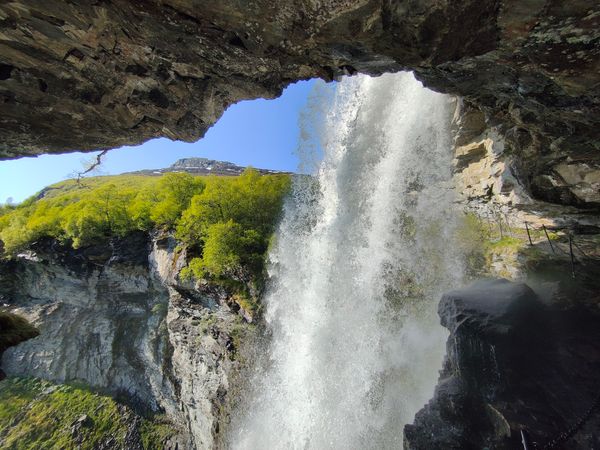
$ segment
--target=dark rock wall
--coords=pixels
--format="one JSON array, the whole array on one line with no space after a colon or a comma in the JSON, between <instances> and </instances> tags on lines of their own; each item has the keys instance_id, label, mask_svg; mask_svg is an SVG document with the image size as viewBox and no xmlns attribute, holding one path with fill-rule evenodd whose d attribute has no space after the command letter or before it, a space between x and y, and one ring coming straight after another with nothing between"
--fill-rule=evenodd
<instances>
[{"instance_id":1,"label":"dark rock wall","mask_svg":"<svg viewBox=\"0 0 600 450\"><path fill-rule=\"evenodd\" d=\"M516 158L517 171L523 183L539 197L561 202L554 194L553 185L563 183L566 170L556 171L557 164L582 164L591 171L599 165L600 79L600 6L597 2L546 0L410 0L331 0L317 3L306 0L202 2L197 0L75 1L22 0L0 4L0 158L76 150L91 150L137 143L159 136L194 142L218 119L228 105L243 99L278 96L286 84L315 76L328 80L357 72L375 75L397 70L412 70L429 88L461 96L487 113L489 124L500 125Z\"/></svg>"},{"instance_id":2,"label":"dark rock wall","mask_svg":"<svg viewBox=\"0 0 600 450\"><path fill-rule=\"evenodd\" d=\"M459 449L464 450L487 448L507 450L521 448L521 429L528 434L529 448L550 448L578 450L600 448L600 414L598 401L600 393L597 375L600 369L600 315L580 306L566 309L544 304L527 285L500 280L478 282L467 288L446 294L440 303L439 312L444 326L450 330L446 359L434 397L416 416L414 424L405 426L405 448L409 450Z\"/></svg>"}]
</instances>

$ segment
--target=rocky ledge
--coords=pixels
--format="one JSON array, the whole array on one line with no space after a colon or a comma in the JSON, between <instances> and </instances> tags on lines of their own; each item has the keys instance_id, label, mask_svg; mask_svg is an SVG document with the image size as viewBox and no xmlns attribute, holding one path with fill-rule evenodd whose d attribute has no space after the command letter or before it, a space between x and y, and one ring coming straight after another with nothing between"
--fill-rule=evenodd
<instances>
[{"instance_id":1,"label":"rocky ledge","mask_svg":"<svg viewBox=\"0 0 600 450\"><path fill-rule=\"evenodd\" d=\"M600 394L597 375L600 370L600 316L597 309L574 306L564 309L555 304L545 304L528 285L502 280L478 281L468 288L446 294L440 303L439 312L443 325L450 330L445 363L433 399L416 415L414 424L405 426L405 448L409 450L456 449L463 450L489 448L501 450L521 448L522 430L530 448L585 450L600 447L600 437L597 432L600 427Z\"/></svg>"},{"instance_id":2,"label":"rocky ledge","mask_svg":"<svg viewBox=\"0 0 600 450\"><path fill-rule=\"evenodd\" d=\"M271 1L264 0L204 2L181 0L63 2L55 1L19 0L0 4L0 158L75 150L94 150L139 143L159 135L191 142L201 137L231 103L244 99L277 97L285 86L294 81L317 77L327 80L358 72L372 75L410 69L430 88L462 97L466 103L485 112L488 124L499 126L511 154L515 154L515 173L530 191L542 197L557 184L583 181L598 183L594 170L600 165L599 139L600 111L600 6L597 2L548 0L419 0L410 2L385 0Z\"/></svg>"}]
</instances>

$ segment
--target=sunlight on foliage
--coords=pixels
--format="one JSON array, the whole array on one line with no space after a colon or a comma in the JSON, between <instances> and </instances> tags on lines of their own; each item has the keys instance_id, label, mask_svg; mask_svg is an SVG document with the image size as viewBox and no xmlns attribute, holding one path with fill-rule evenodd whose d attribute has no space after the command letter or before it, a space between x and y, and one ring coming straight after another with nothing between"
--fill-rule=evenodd
<instances>
[{"instance_id":1,"label":"sunlight on foliage","mask_svg":"<svg viewBox=\"0 0 600 450\"><path fill-rule=\"evenodd\" d=\"M0 239L3 243L5 256L14 256L40 238L49 237L77 248L95 244L113 237L122 237L133 231L170 230L176 231L176 237L200 256L193 259L183 274L189 278L234 276L241 281L249 281L262 272L264 256L281 210L284 196L290 186L290 177L286 175L261 175L253 169L247 169L238 177L195 176L185 173L170 173L159 177L132 175L88 178L79 183L72 180L53 185L17 206L4 206L0 208Z\"/></svg>"},{"instance_id":2,"label":"sunlight on foliage","mask_svg":"<svg viewBox=\"0 0 600 450\"><path fill-rule=\"evenodd\" d=\"M261 176L255 171L247 170L239 177L232 180L223 178L216 179L209 183L201 194L193 197L190 207L184 212L177 226L176 237L187 245L202 244L202 257L192 260L188 270L184 275L200 278L208 274L215 276L232 275L241 280L247 281L259 275L263 268L265 254L282 208L283 197L290 187L290 177L281 175Z\"/></svg>"},{"instance_id":3,"label":"sunlight on foliage","mask_svg":"<svg viewBox=\"0 0 600 450\"><path fill-rule=\"evenodd\" d=\"M132 425L138 427L140 439L144 449L164 449L164 443L175 431L172 425L159 416L144 418L134 418L133 413L125 409L109 397L94 393L84 386L66 385L55 385L46 381L30 378L8 378L0 382L0 441L2 448L19 450L60 449L124 448L126 437L130 432Z\"/></svg>"}]
</instances>

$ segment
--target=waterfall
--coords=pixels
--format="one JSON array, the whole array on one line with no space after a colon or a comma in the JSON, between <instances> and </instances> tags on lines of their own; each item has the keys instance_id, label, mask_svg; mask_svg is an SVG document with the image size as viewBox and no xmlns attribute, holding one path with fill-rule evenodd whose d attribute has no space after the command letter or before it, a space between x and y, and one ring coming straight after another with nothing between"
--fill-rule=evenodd
<instances>
[{"instance_id":1,"label":"waterfall","mask_svg":"<svg viewBox=\"0 0 600 450\"><path fill-rule=\"evenodd\" d=\"M372 78L365 76L348 77L338 84L324 129L324 154L316 177L298 177L270 256L271 283L264 301L270 338L264 359L251 377L247 398L232 419L231 447L237 449L363 449L402 448L402 429L432 395L444 354L446 334L435 315L440 293L459 284L463 274L461 258L451 245L457 221L452 208L450 123L453 99L426 89L408 72Z\"/></svg>"}]
</instances>

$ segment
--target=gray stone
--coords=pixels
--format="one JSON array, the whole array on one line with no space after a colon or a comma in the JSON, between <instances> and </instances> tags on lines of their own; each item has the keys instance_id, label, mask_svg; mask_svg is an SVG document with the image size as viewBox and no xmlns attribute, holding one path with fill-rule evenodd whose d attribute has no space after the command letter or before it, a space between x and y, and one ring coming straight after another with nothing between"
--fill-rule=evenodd
<instances>
[{"instance_id":1,"label":"gray stone","mask_svg":"<svg viewBox=\"0 0 600 450\"><path fill-rule=\"evenodd\" d=\"M179 449L207 449L216 447L221 438L219 434L229 414L229 382L241 365L237 357L239 350L233 341L232 330L242 331L246 328L240 316L229 308L227 293L220 289L180 283L177 276L185 261L185 252L175 252L175 239L160 235L150 240L140 232L104 245L75 250L61 246L52 241L41 241L32 248L31 257L4 264L0 269L4 282L2 295L10 310L21 314L39 328L40 336L8 349L1 361L8 375L38 377L56 382L81 381L92 387L114 395L138 409L154 412L164 412L180 431L168 444ZM86 426L86 418L80 418L72 424L73 433L79 435L80 429Z\"/></svg>"}]
</instances>

